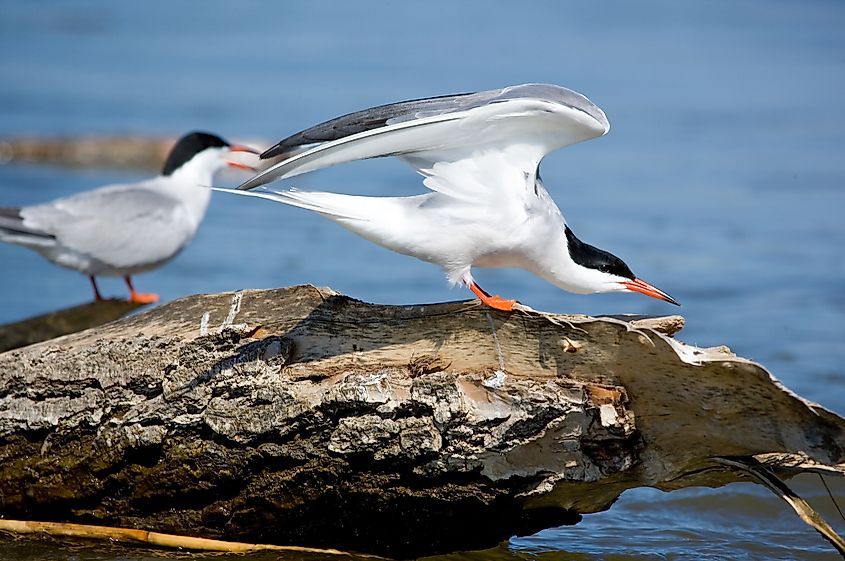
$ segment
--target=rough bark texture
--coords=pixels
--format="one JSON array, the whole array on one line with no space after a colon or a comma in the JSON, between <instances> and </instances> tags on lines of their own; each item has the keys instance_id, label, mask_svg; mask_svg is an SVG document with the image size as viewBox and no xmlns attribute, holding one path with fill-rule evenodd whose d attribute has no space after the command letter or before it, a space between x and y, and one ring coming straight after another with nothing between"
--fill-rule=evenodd
<instances>
[{"instance_id":1,"label":"rough bark texture","mask_svg":"<svg viewBox=\"0 0 845 561\"><path fill-rule=\"evenodd\" d=\"M693 485L720 485L748 477L710 458L755 456L785 476L808 468L843 474L845 420L787 391L760 366L733 355L726 348L700 349L684 345L662 333L679 329L680 317L628 322L619 319L548 315L523 308L510 314L487 310L474 302L401 307L369 305L313 286L286 289L192 296L111 324L0 355L0 513L6 517L116 525L216 538L340 548L400 556L491 546L509 536L578 521L581 514L607 509L624 489L646 485L669 489Z\"/></svg>"}]
</instances>

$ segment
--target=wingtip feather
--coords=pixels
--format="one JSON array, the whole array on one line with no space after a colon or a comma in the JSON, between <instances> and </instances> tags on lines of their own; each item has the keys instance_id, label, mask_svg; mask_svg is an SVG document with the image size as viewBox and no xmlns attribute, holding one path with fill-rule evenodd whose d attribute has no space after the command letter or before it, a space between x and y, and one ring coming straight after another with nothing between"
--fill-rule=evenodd
<instances>
[{"instance_id":1,"label":"wingtip feather","mask_svg":"<svg viewBox=\"0 0 845 561\"><path fill-rule=\"evenodd\" d=\"M269 148L260 154L259 159L269 159L284 154L285 150L281 143L277 143L277 144Z\"/></svg>"},{"instance_id":2,"label":"wingtip feather","mask_svg":"<svg viewBox=\"0 0 845 561\"><path fill-rule=\"evenodd\" d=\"M239 185L235 190L243 191L250 190L265 184L269 182L269 180L263 180L265 174L266 173L262 172Z\"/></svg>"}]
</instances>

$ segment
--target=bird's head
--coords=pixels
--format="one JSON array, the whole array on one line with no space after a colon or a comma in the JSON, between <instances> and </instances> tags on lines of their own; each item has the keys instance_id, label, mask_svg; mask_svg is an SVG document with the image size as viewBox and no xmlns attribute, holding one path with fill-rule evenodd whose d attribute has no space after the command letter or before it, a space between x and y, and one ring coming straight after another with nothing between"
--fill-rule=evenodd
<instances>
[{"instance_id":1,"label":"bird's head","mask_svg":"<svg viewBox=\"0 0 845 561\"><path fill-rule=\"evenodd\" d=\"M667 294L648 283L636 277L626 263L616 256L608 252L585 243L576 237L569 227L565 226L568 254L577 267L577 281L580 289L584 292L602 293L607 292L636 292L674 304L680 305L677 301Z\"/></svg>"},{"instance_id":2,"label":"bird's head","mask_svg":"<svg viewBox=\"0 0 845 561\"><path fill-rule=\"evenodd\" d=\"M258 150L242 145L232 145L218 136L203 132L192 132L180 138L171 150L162 169L162 175L169 176L180 170L188 168L209 173L213 173L227 166L250 171L257 171L254 167L237 159L232 159L232 154L237 152L255 154L259 154Z\"/></svg>"}]
</instances>

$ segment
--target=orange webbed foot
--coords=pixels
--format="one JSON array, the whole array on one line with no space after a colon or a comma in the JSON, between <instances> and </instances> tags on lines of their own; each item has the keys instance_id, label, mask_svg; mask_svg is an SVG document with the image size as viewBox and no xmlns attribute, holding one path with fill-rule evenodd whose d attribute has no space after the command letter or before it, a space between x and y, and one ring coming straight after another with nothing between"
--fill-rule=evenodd
<instances>
[{"instance_id":1,"label":"orange webbed foot","mask_svg":"<svg viewBox=\"0 0 845 561\"><path fill-rule=\"evenodd\" d=\"M140 304L149 304L157 302L161 299L157 294L151 293L138 293L135 289L130 277L125 275L124 279L130 294L129 302Z\"/></svg>"},{"instance_id":2,"label":"orange webbed foot","mask_svg":"<svg viewBox=\"0 0 845 561\"><path fill-rule=\"evenodd\" d=\"M475 283L473 281L467 285L473 293L480 299L482 303L492 308L503 311L512 311L517 301L513 300L505 299L497 295L496 296L492 296Z\"/></svg>"},{"instance_id":3,"label":"orange webbed foot","mask_svg":"<svg viewBox=\"0 0 845 561\"><path fill-rule=\"evenodd\" d=\"M510 299L505 299L497 295L488 297L486 299L482 299L482 302L486 305L492 308L503 311L512 311L517 301Z\"/></svg>"},{"instance_id":4,"label":"orange webbed foot","mask_svg":"<svg viewBox=\"0 0 845 561\"><path fill-rule=\"evenodd\" d=\"M156 294L152 293L142 293L132 292L130 295L129 302L140 304L149 304L157 302L160 300L160 296Z\"/></svg>"}]
</instances>

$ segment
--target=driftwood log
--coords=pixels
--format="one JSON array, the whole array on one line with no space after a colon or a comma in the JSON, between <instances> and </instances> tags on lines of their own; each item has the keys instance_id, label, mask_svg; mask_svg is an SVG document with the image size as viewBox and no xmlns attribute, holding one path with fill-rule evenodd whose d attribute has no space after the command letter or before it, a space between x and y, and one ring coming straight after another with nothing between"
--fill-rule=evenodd
<instances>
[{"instance_id":1,"label":"driftwood log","mask_svg":"<svg viewBox=\"0 0 845 561\"><path fill-rule=\"evenodd\" d=\"M145 305L124 300L114 299L94 301L53 312L47 313L12 323L0 325L0 353L21 347L101 325L108 322L116 320Z\"/></svg>"},{"instance_id":2,"label":"driftwood log","mask_svg":"<svg viewBox=\"0 0 845 561\"><path fill-rule=\"evenodd\" d=\"M523 308L511 314L491 311L473 302L398 307L365 304L327 290L305 286L286 289L192 296L116 322L0 355L0 513L3 517L120 526L212 538L345 549L402 557L491 546L510 536L579 521L580 514L606 510L625 489L644 485L667 489L752 480L744 466L761 464L784 478L807 469L840 476L845 470L845 419L791 393L760 366L720 348L702 349L688 346L668 336L683 324L679 317L634 320L550 315Z\"/></svg>"},{"instance_id":3,"label":"driftwood log","mask_svg":"<svg viewBox=\"0 0 845 561\"><path fill-rule=\"evenodd\" d=\"M8 137L0 139L0 162L13 162L46 163L76 167L88 167L92 166L107 167L150 169L160 168L176 139L166 138L154 138L134 136L71 136L67 137Z\"/></svg>"},{"instance_id":4,"label":"driftwood log","mask_svg":"<svg viewBox=\"0 0 845 561\"><path fill-rule=\"evenodd\" d=\"M134 136L90 136L42 137L10 137L0 138L0 164L8 162L25 163L46 163L74 167L102 167L156 170L160 169L177 138ZM253 139L243 140L237 142L259 147L270 146L271 142ZM273 165L279 159L270 159L260 161L260 170ZM251 165L255 165L255 160L250 160Z\"/></svg>"}]
</instances>

